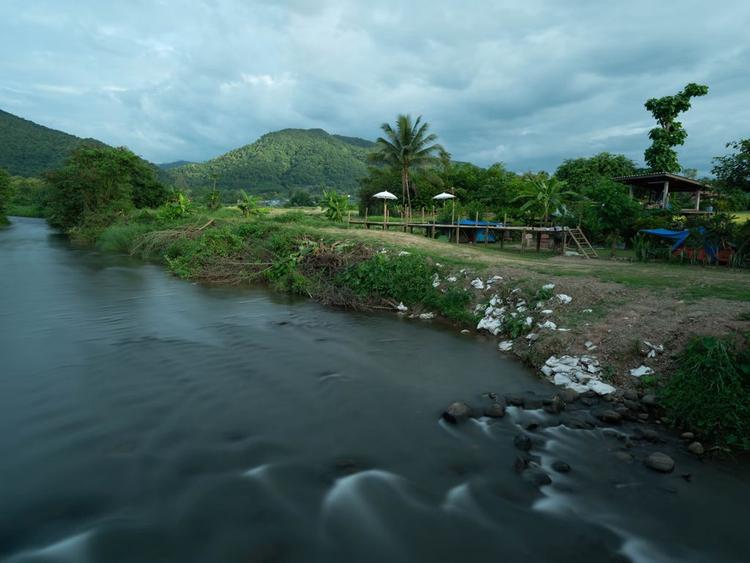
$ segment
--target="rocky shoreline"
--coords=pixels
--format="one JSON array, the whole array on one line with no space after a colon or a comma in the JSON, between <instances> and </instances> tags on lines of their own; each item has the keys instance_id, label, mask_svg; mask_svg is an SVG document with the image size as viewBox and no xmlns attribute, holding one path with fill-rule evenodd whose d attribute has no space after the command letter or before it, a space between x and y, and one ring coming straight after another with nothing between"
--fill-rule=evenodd
<instances>
[{"instance_id":1,"label":"rocky shoreline","mask_svg":"<svg viewBox=\"0 0 750 563\"><path fill-rule=\"evenodd\" d=\"M654 472L667 474L680 471L671 455L665 452L678 448L702 459L706 452L691 432L685 433L678 437L661 429L663 412L655 396L648 394L638 394L632 391L620 391L602 396L590 390L580 394L570 389L561 389L556 393L542 397L533 393L500 395L494 392L485 393L471 404L464 401L453 402L442 411L441 418L451 425L460 426L472 419L481 420L504 418L511 409L546 414L544 418L518 426L518 432L512 440L517 453L512 465L513 470L525 481L538 487L551 484L554 480L554 473L565 473L575 470L565 459L555 459L551 464L551 471L542 468L540 456L533 452L542 439L538 432L546 428L561 426L571 430L598 430L620 443L615 455L623 463L639 462ZM688 481L693 477L688 472L679 476Z\"/></svg>"}]
</instances>

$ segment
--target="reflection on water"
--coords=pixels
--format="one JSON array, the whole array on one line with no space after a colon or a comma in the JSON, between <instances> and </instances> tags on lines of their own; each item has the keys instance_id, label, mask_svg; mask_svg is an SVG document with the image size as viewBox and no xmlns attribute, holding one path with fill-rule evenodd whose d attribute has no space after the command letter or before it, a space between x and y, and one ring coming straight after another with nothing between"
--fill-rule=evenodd
<instances>
[{"instance_id":1,"label":"reflection on water","mask_svg":"<svg viewBox=\"0 0 750 563\"><path fill-rule=\"evenodd\" d=\"M551 392L546 385L479 339L386 316L345 313L257 290L205 288L171 278L158 267L87 249L75 249L36 220L18 220L0 235L0 557L1 561L181 562L316 561L431 561L492 559L506 561L743 561L745 542L741 527L750 496L750 485L738 467L704 466L676 452L680 473L692 472L692 483L675 474L663 476L614 458L621 443L597 430L572 432L544 413L510 408L505 419L479 419L457 428L437 422L442 407L455 399L479 402L481 393ZM513 437L532 421L539 426L531 432L543 468L562 458L574 468L570 475L553 474L553 484L540 491L515 475Z\"/></svg>"}]
</instances>

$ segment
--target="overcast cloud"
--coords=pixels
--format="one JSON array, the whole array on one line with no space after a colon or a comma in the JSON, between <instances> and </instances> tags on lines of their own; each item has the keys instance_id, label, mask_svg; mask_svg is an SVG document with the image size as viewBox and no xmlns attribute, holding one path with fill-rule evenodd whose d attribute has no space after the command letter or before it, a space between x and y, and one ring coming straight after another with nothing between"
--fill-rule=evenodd
<instances>
[{"instance_id":1,"label":"overcast cloud","mask_svg":"<svg viewBox=\"0 0 750 563\"><path fill-rule=\"evenodd\" d=\"M204 160L252 141L264 133L286 127L323 128L330 132L375 139L380 124L401 112L424 115L454 158L486 165L500 160L514 170L553 169L564 159L605 151L624 153L640 163L652 121L642 104L647 98L675 93L689 81L709 84L710 95L696 100L683 120L690 137L680 151L682 165L709 172L711 157L724 153L725 142L750 136L750 11L749 1L512 1L411 2L383 0L371 2L205 0L201 1L1 0L0 5L0 109L70 133L128 147L151 161Z\"/></svg>"}]
</instances>

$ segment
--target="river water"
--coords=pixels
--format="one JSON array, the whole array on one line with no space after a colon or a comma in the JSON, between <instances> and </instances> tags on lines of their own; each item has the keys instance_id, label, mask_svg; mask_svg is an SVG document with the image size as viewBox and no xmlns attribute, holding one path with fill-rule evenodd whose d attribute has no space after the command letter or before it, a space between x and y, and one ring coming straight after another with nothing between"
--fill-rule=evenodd
<instances>
[{"instance_id":1,"label":"river water","mask_svg":"<svg viewBox=\"0 0 750 563\"><path fill-rule=\"evenodd\" d=\"M615 457L623 443L609 431L568 429L544 413L511 408L503 419L480 419L455 428L439 421L441 408L458 398L480 405L482 392L550 394L554 390L480 338L397 318L337 311L255 289L206 288L172 278L162 268L90 249L76 249L39 220L15 219L11 228L0 231L0 560L16 562L249 562L586 561L746 561L750 558L747 511L750 501L750 471L745 463L699 463L670 442L659 447L677 459L677 470L669 476L653 473L636 460L649 452L648 446L636 446L634 464ZM550 472L554 484L538 489L515 474L513 437L532 420L541 426L529 432L544 466L562 458L574 468L566 475Z\"/></svg>"}]
</instances>

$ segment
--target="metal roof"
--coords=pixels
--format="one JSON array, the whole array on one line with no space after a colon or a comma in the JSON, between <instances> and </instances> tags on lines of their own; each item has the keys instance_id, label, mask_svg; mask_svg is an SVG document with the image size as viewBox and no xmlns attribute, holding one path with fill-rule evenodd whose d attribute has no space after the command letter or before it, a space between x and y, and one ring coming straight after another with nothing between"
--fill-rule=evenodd
<instances>
[{"instance_id":1,"label":"metal roof","mask_svg":"<svg viewBox=\"0 0 750 563\"><path fill-rule=\"evenodd\" d=\"M669 190L673 192L694 192L709 189L709 186L697 180L683 176L664 172L651 173L614 177L613 180L629 185L647 188L653 190L662 190L665 182L669 182Z\"/></svg>"}]
</instances>

